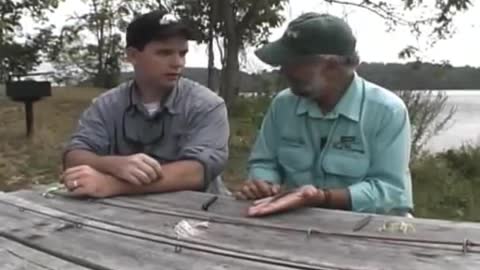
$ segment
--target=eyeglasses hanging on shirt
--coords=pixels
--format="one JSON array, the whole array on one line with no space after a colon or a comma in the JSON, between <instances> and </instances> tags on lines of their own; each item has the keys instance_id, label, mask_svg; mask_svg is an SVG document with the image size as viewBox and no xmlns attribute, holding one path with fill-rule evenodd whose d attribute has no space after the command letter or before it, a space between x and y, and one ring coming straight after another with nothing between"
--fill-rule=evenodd
<instances>
[{"instance_id":1,"label":"eyeglasses hanging on shirt","mask_svg":"<svg viewBox=\"0 0 480 270\"><path fill-rule=\"evenodd\" d=\"M151 117L147 117L132 101L131 92L130 97L129 105L125 110L122 117L122 130L125 141L130 144L139 152L144 152L145 147L158 143L162 140L165 134L166 122L170 119L168 111L161 108L158 112L154 113Z\"/></svg>"}]
</instances>

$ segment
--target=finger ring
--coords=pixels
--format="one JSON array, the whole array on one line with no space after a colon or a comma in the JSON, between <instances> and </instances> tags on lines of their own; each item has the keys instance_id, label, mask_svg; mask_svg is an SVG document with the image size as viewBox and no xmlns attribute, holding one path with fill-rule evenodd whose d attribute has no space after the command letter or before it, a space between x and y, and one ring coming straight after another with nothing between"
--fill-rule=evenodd
<instances>
[{"instance_id":1,"label":"finger ring","mask_svg":"<svg viewBox=\"0 0 480 270\"><path fill-rule=\"evenodd\" d=\"M74 180L73 183L74 188L77 188L78 184L77 180Z\"/></svg>"}]
</instances>

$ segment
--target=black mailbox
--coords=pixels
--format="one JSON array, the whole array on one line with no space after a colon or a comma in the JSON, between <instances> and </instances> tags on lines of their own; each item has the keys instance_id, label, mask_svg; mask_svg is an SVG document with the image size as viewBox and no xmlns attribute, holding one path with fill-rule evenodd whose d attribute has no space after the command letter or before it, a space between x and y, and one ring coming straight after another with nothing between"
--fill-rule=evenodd
<instances>
[{"instance_id":1,"label":"black mailbox","mask_svg":"<svg viewBox=\"0 0 480 270\"><path fill-rule=\"evenodd\" d=\"M27 135L29 138L33 132L34 121L33 112L33 103L45 97L51 96L51 86L50 82L46 81L34 81L29 80L25 81L10 81L6 83L6 95L14 101L19 102L23 102L25 105Z\"/></svg>"},{"instance_id":2,"label":"black mailbox","mask_svg":"<svg viewBox=\"0 0 480 270\"><path fill-rule=\"evenodd\" d=\"M10 81L12 82L7 82L6 87L6 95L10 98L15 101L36 101L42 99L40 98L51 96L51 86L50 82L46 81Z\"/></svg>"}]
</instances>

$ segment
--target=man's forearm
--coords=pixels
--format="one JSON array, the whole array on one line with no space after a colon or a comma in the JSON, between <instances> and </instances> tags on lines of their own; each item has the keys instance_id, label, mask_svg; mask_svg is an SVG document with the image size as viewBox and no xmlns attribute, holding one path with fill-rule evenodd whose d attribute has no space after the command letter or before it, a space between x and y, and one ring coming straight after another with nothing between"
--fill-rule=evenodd
<instances>
[{"instance_id":1,"label":"man's forearm","mask_svg":"<svg viewBox=\"0 0 480 270\"><path fill-rule=\"evenodd\" d=\"M200 163L196 161L178 161L162 166L164 177L161 179L150 184L139 186L135 185L116 179L115 183L116 187L115 190L119 190L117 195L138 194L151 193L171 192L183 190L199 190L203 187L204 183L203 181L204 169Z\"/></svg>"},{"instance_id":2,"label":"man's forearm","mask_svg":"<svg viewBox=\"0 0 480 270\"><path fill-rule=\"evenodd\" d=\"M113 163L115 162L115 156L99 156L92 152L85 150L72 150L65 154L63 162L64 166L64 169L69 169L67 168L83 165L87 165L102 173L111 174L114 169Z\"/></svg>"},{"instance_id":3,"label":"man's forearm","mask_svg":"<svg viewBox=\"0 0 480 270\"><path fill-rule=\"evenodd\" d=\"M100 172L106 175L114 188L116 195L129 194L138 194L145 193L166 192L184 190L200 190L204 185L204 169L202 164L197 161L189 160L173 162L162 166L163 177L157 181L149 184L139 186L130 183L114 176L115 165L114 165L116 156L99 156L94 153L84 150L72 150L67 153L64 158L64 169L82 165L87 165Z\"/></svg>"},{"instance_id":4,"label":"man's forearm","mask_svg":"<svg viewBox=\"0 0 480 270\"><path fill-rule=\"evenodd\" d=\"M97 163L94 161L97 161L98 157L97 155L89 151L85 150L71 150L64 154L63 159L63 166L64 170L65 170L72 167L83 165L87 165L93 167L92 165Z\"/></svg>"}]
</instances>

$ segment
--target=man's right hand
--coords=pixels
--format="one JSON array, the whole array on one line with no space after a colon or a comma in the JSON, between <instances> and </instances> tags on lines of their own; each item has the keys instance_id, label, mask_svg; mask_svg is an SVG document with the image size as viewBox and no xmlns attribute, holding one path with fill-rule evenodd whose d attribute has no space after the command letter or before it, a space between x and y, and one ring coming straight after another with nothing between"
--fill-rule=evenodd
<instances>
[{"instance_id":1,"label":"man's right hand","mask_svg":"<svg viewBox=\"0 0 480 270\"><path fill-rule=\"evenodd\" d=\"M142 185L151 183L162 178L163 176L161 165L156 160L145 154L142 153L128 156L119 156L113 157L111 174L118 178L126 181L132 184L138 185Z\"/></svg>"},{"instance_id":2,"label":"man's right hand","mask_svg":"<svg viewBox=\"0 0 480 270\"><path fill-rule=\"evenodd\" d=\"M255 200L276 195L280 192L280 185L272 184L268 182L259 180L251 180L253 181L248 181L244 183L242 187L234 194L237 199L246 200Z\"/></svg>"}]
</instances>

